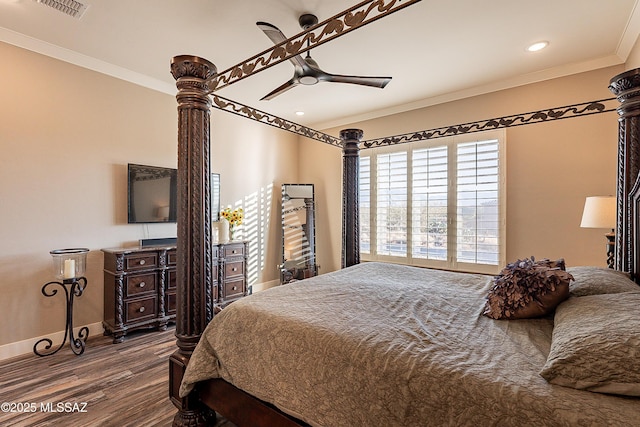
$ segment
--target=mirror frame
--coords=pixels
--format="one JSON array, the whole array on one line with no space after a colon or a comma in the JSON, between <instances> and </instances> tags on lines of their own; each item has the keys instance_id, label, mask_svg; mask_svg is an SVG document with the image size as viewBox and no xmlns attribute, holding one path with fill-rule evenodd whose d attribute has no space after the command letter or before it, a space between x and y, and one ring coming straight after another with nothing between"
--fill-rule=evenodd
<instances>
[{"instance_id":1,"label":"mirror frame","mask_svg":"<svg viewBox=\"0 0 640 427\"><path fill-rule=\"evenodd\" d=\"M282 232L282 248L281 257L282 263L279 267L280 271L280 282L283 284L317 275L319 266L317 264L315 238L315 189L314 184L282 184L281 218ZM286 202L291 199L302 200L303 204L295 210L305 210L305 225L299 225L302 241L300 245L301 256L290 260L287 256L287 238L288 230L296 225L287 224L285 214L290 213L285 207ZM287 262L297 261L296 266L287 265Z\"/></svg>"}]
</instances>

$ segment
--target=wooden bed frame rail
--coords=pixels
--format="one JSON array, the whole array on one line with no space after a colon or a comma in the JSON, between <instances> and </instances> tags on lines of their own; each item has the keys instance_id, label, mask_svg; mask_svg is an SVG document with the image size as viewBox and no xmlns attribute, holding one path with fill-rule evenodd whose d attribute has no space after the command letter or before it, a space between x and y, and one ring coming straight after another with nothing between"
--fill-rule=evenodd
<instances>
[{"instance_id":1,"label":"wooden bed frame rail","mask_svg":"<svg viewBox=\"0 0 640 427\"><path fill-rule=\"evenodd\" d=\"M279 411L274 406L259 400L225 381L220 379L214 379L201 384L198 390L201 402L209 408L216 408L217 412L224 414L226 418L238 426L267 427L292 427L309 426L301 421Z\"/></svg>"},{"instance_id":2,"label":"wooden bed frame rail","mask_svg":"<svg viewBox=\"0 0 640 427\"><path fill-rule=\"evenodd\" d=\"M212 421L210 412L207 407L219 412L237 426L300 426L304 424L240 390L222 380L213 380L200 384L186 399L178 396L179 386L190 357L206 326L213 317L210 191L210 109L212 105L208 83L214 79L217 68L206 59L184 55L173 58L170 68L178 89L178 151L177 314L176 323L177 351L170 357L169 366L170 381L169 390L170 399L178 409L173 425L178 427L189 426L203 426ZM628 271L638 283L640 240L640 68L617 75L611 79L609 88L620 101L619 114L618 169L617 194L618 203L615 265L617 270ZM358 184L359 144L364 133L357 129L346 129L340 133L343 149L343 232L342 267L359 263Z\"/></svg>"}]
</instances>

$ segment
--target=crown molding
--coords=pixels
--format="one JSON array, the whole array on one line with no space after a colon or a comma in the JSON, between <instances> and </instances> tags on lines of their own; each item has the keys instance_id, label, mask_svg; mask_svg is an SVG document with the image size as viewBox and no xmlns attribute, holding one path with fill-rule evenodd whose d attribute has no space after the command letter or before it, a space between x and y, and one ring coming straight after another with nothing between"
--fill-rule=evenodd
<instances>
[{"instance_id":1,"label":"crown molding","mask_svg":"<svg viewBox=\"0 0 640 427\"><path fill-rule=\"evenodd\" d=\"M53 44L4 28L0 27L0 41L56 59L85 68L144 87L174 96L177 92L174 84L156 79L150 77L133 71Z\"/></svg>"}]
</instances>

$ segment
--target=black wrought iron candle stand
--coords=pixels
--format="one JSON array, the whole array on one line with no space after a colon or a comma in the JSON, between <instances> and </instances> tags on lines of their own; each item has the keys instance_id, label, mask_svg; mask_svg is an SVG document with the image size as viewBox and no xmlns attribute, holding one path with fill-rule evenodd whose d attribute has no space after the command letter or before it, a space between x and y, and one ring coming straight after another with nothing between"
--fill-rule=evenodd
<instances>
[{"instance_id":1,"label":"black wrought iron candle stand","mask_svg":"<svg viewBox=\"0 0 640 427\"><path fill-rule=\"evenodd\" d=\"M58 289L52 286L57 285L64 290L66 298L66 319L65 334L62 342L54 351L46 351L51 349L53 345L53 341L48 338L41 339L34 344L33 350L35 354L42 357L51 355L57 353L64 345L69 337L71 350L77 355L81 355L85 349L85 345L89 332L88 327L82 327L78 332L78 336L74 337L73 326L73 307L74 297L80 297L87 285L87 280L84 276L79 278L64 279L61 281L51 281L42 286L42 294L47 297L55 296L58 292ZM44 352L39 351L37 347L42 343L47 343L42 349Z\"/></svg>"}]
</instances>

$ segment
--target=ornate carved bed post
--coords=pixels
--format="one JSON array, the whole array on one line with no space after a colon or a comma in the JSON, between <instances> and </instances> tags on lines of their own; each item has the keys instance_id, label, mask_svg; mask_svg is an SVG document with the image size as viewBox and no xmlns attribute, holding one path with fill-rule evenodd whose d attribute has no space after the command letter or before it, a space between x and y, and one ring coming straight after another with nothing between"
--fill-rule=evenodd
<instances>
[{"instance_id":1,"label":"ornate carved bed post","mask_svg":"<svg viewBox=\"0 0 640 427\"><path fill-rule=\"evenodd\" d=\"M619 116L618 154L617 209L617 219L615 264L616 269L630 272L638 282L637 272L639 272L637 248L638 223L640 191L638 177L640 170L640 69L634 69L618 75L611 79L609 88L616 96L621 105L617 109Z\"/></svg>"},{"instance_id":2,"label":"ornate carved bed post","mask_svg":"<svg viewBox=\"0 0 640 427\"><path fill-rule=\"evenodd\" d=\"M178 181L177 238L177 302L176 333L178 350L169 358L170 377L169 392L171 400L179 410L174 419L173 426L193 426L204 425L205 421L200 411L199 403L193 393L185 398L179 398L178 391L187 363L205 327L212 317L212 270L210 188L210 115L211 101L206 81L217 73L216 67L208 61L198 57L184 55L174 57L171 63L171 72L177 82L178 120Z\"/></svg>"},{"instance_id":3,"label":"ornate carved bed post","mask_svg":"<svg viewBox=\"0 0 640 427\"><path fill-rule=\"evenodd\" d=\"M342 268L360 263L359 237L359 201L358 197L359 175L359 144L363 136L363 131L359 129L345 129L340 132L340 137L342 141L343 153L343 211L342 215L343 219L342 240Z\"/></svg>"}]
</instances>

